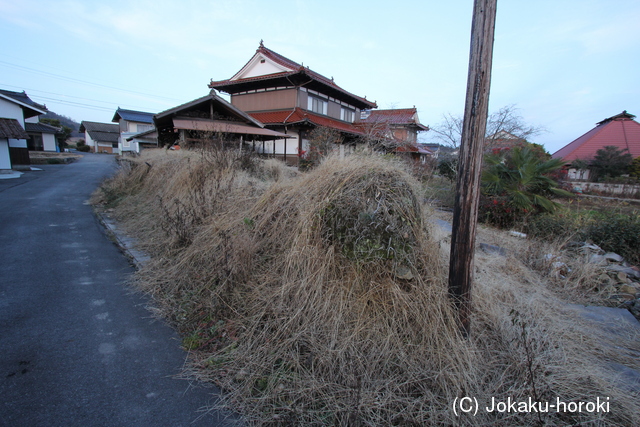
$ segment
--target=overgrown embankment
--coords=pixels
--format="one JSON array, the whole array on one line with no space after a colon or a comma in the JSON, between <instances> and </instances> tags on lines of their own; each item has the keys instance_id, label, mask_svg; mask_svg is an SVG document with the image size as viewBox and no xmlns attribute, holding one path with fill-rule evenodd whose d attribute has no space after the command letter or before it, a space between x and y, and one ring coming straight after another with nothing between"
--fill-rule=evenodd
<instances>
[{"instance_id":1,"label":"overgrown embankment","mask_svg":"<svg viewBox=\"0 0 640 427\"><path fill-rule=\"evenodd\" d=\"M191 355L189 371L198 378L216 382L225 390L226 402L256 425L529 425L552 424L635 425L640 423L638 396L620 386L602 357L640 369L631 352L611 352L611 338L588 331L588 324L580 322L550 288L548 280L514 257L478 256L471 339L459 337L446 291L448 238L431 225L429 207L420 202L422 191L400 163L373 156L329 159L309 173L299 174L274 161L264 162L229 151L212 149L201 152L160 152L124 164L121 172L97 191L95 201L113 208L117 217L153 259L136 275L136 284L155 298L158 312L176 324ZM537 401L590 401L609 396L610 413L490 413L483 409L494 399L520 401L530 397ZM453 402L466 395L477 399L482 406L476 416L455 416Z\"/></svg>"}]
</instances>

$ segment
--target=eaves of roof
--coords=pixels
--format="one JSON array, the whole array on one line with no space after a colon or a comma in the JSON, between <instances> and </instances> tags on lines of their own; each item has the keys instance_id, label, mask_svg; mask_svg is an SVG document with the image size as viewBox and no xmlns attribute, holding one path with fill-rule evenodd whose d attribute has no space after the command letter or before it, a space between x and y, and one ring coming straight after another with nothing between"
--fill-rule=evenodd
<instances>
[{"instance_id":1,"label":"eaves of roof","mask_svg":"<svg viewBox=\"0 0 640 427\"><path fill-rule=\"evenodd\" d=\"M220 81L211 81L208 87L224 92L232 94L257 87L266 87L287 85L291 85L291 80L294 79L306 82L298 84L298 86L304 86L314 82L322 88L318 92L324 92L331 91L335 92L335 97L342 97L359 108L377 108L377 104L364 98L347 91L339 86L332 80L325 77L307 68L302 67L295 71L277 73L234 80L229 79ZM282 79L283 83L268 84L269 81L277 81Z\"/></svg>"},{"instance_id":2,"label":"eaves of roof","mask_svg":"<svg viewBox=\"0 0 640 427\"><path fill-rule=\"evenodd\" d=\"M416 116L417 112L416 108L406 108L402 109L373 110L368 112L368 116L361 119L360 123L366 123L370 124L383 123L393 126L393 125L402 126L411 126L423 131L429 130L429 128L416 121Z\"/></svg>"},{"instance_id":3,"label":"eaves of roof","mask_svg":"<svg viewBox=\"0 0 640 427\"><path fill-rule=\"evenodd\" d=\"M19 105L23 108L24 113L24 117L27 118L39 115L44 114L48 111L46 106L36 103L29 98L26 92L17 92L5 90L0 89L0 97L15 103Z\"/></svg>"},{"instance_id":4,"label":"eaves of roof","mask_svg":"<svg viewBox=\"0 0 640 427\"><path fill-rule=\"evenodd\" d=\"M29 132L49 133L54 134L58 133L62 130L57 127L43 123L33 123L25 122L25 131Z\"/></svg>"},{"instance_id":5,"label":"eaves of roof","mask_svg":"<svg viewBox=\"0 0 640 427\"><path fill-rule=\"evenodd\" d=\"M93 131L110 133L114 133L119 135L120 131L120 128L118 124L83 121L82 120L79 131L84 132L85 130L90 132Z\"/></svg>"},{"instance_id":6,"label":"eaves of roof","mask_svg":"<svg viewBox=\"0 0 640 427\"><path fill-rule=\"evenodd\" d=\"M263 123L258 121L250 115L236 107L224 99L214 93L214 91L210 91L213 92L203 97L194 100L159 113L154 116L154 120L157 122L158 120L165 119L170 116L178 114L183 111L196 106L204 102L213 102L227 111L230 116L234 116L239 119L241 119L252 125L259 127L264 127Z\"/></svg>"},{"instance_id":7,"label":"eaves of roof","mask_svg":"<svg viewBox=\"0 0 640 427\"><path fill-rule=\"evenodd\" d=\"M339 131L359 136L365 134L362 130L352 124L306 111L297 107L292 110L288 110L261 112L253 112L249 114L266 125L293 125L310 124L314 126L323 126L335 129Z\"/></svg>"},{"instance_id":8,"label":"eaves of roof","mask_svg":"<svg viewBox=\"0 0 640 427\"><path fill-rule=\"evenodd\" d=\"M117 143L119 140L119 133L117 134L111 132L91 131L87 131L91 137L91 139L97 142L113 143Z\"/></svg>"}]
</instances>

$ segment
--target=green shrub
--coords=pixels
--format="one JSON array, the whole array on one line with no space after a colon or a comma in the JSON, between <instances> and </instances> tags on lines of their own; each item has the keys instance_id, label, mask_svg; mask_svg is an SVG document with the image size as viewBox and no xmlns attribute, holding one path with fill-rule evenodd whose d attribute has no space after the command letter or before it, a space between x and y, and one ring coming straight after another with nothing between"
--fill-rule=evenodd
<instances>
[{"instance_id":1,"label":"green shrub","mask_svg":"<svg viewBox=\"0 0 640 427\"><path fill-rule=\"evenodd\" d=\"M590 215L573 214L567 211L552 214L543 214L529 217L525 225L524 230L529 236L548 240L552 240L560 238L568 238L581 232L581 231L590 220Z\"/></svg>"},{"instance_id":2,"label":"green shrub","mask_svg":"<svg viewBox=\"0 0 640 427\"><path fill-rule=\"evenodd\" d=\"M91 149L91 147L87 145L80 145L77 147L77 151L85 152L89 152Z\"/></svg>"},{"instance_id":3,"label":"green shrub","mask_svg":"<svg viewBox=\"0 0 640 427\"><path fill-rule=\"evenodd\" d=\"M614 252L622 256L629 262L636 265L640 264L640 215L637 211L629 215L609 213L603 213L599 215L597 219L589 224L584 230L582 234L583 239L592 241L606 251Z\"/></svg>"}]
</instances>

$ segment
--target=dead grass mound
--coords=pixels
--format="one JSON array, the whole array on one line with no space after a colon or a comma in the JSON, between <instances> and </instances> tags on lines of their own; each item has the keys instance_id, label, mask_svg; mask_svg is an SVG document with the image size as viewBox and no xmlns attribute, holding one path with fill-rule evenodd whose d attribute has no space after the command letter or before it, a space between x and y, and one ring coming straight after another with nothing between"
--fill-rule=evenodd
<instances>
[{"instance_id":1,"label":"dead grass mound","mask_svg":"<svg viewBox=\"0 0 640 427\"><path fill-rule=\"evenodd\" d=\"M271 186L244 215L221 215L204 226L175 262L159 266L153 263L142 275L144 283L168 302L172 298L183 311L194 302L204 303L199 331L190 342L197 349L207 345L212 353L200 352L199 366L212 368L198 371L198 375L213 379L229 392L228 399L239 403L250 419L297 423L351 424L357 420L384 424L401 422L435 422L448 418L447 398L459 390L473 388L474 368L468 351L458 351L467 344L459 337L447 299L441 257L423 222L422 208L414 190L415 182L391 162L374 157L330 160L300 179Z\"/></svg>"},{"instance_id":2,"label":"dead grass mound","mask_svg":"<svg viewBox=\"0 0 640 427\"><path fill-rule=\"evenodd\" d=\"M610 367L613 362L640 369L633 355L637 345L628 352L612 351L614 338L589 333L589 324L580 321L546 285L545 278L514 257L478 255L472 338L460 338L447 294L448 238L427 220L430 215L417 196L416 182L403 171L402 165L379 157L330 158L314 170L301 176L270 162L246 172L237 162L224 163L190 153L187 158L165 157L138 163L109 184L117 199L115 211L154 251L153 259L136 277L139 286L154 296L160 312L176 323L191 354L190 375L215 382L225 390L224 401L256 425L539 425L551 424L636 425L640 422L637 391L625 389ZM500 401L532 399L554 403L556 397L569 401L591 401L609 396L612 410L607 413L488 413L492 397ZM457 417L452 407L456 398L476 397L481 405L476 416ZM179 239L178 227L169 221L184 218L186 211L198 220L189 222L187 239Z\"/></svg>"}]
</instances>

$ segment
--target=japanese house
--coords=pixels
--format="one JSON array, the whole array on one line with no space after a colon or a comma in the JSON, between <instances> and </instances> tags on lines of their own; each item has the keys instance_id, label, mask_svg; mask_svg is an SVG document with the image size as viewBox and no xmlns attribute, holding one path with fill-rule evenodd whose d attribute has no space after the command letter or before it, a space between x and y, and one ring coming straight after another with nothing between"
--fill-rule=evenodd
<instances>
[{"instance_id":1,"label":"japanese house","mask_svg":"<svg viewBox=\"0 0 640 427\"><path fill-rule=\"evenodd\" d=\"M275 152L296 161L298 154L307 150L309 133L318 126L322 126L334 129L340 132L346 142L354 142L365 134L359 126L361 110L377 108L377 104L341 88L332 78L328 78L269 49L261 42L253 57L234 75L226 80L209 82L209 88L229 94L233 106L247 113L270 129L289 135L291 139L278 141L275 147ZM345 145L341 145L341 150L345 150Z\"/></svg>"}]
</instances>

